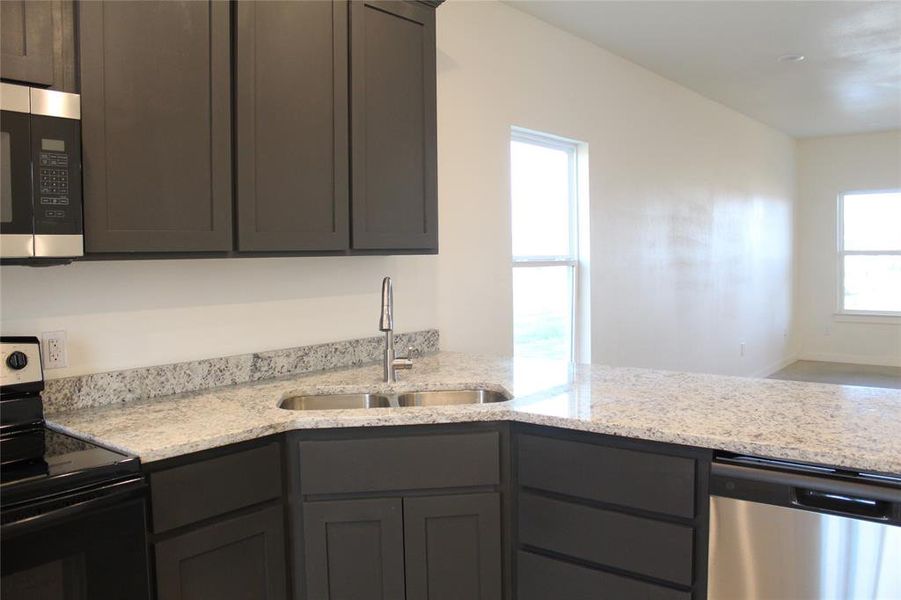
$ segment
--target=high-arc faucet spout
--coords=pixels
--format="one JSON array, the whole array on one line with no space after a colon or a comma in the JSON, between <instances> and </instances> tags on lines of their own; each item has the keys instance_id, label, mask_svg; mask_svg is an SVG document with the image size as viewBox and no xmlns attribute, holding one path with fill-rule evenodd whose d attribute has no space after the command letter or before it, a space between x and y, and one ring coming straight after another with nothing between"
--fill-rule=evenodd
<instances>
[{"instance_id":1,"label":"high-arc faucet spout","mask_svg":"<svg viewBox=\"0 0 901 600\"><path fill-rule=\"evenodd\" d=\"M412 360L408 357L397 357L395 352L394 335L393 302L393 288L391 278L386 276L382 281L381 307L379 325L379 330L385 333L385 348L383 354L383 365L384 383L396 383L396 371L400 369L411 369L413 365Z\"/></svg>"},{"instance_id":2,"label":"high-arc faucet spout","mask_svg":"<svg viewBox=\"0 0 901 600\"><path fill-rule=\"evenodd\" d=\"M393 308L393 287L391 277L385 277L382 282L381 303L381 314L379 324L379 330L383 332L391 331L394 329Z\"/></svg>"}]
</instances>

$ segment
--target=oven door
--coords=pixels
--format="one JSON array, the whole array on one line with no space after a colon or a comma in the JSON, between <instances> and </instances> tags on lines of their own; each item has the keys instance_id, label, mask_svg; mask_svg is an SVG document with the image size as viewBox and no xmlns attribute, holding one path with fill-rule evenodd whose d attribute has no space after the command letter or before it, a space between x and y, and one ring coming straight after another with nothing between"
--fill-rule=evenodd
<instances>
[{"instance_id":1,"label":"oven door","mask_svg":"<svg viewBox=\"0 0 901 600\"><path fill-rule=\"evenodd\" d=\"M30 102L28 88L3 83L0 92L0 146L0 258L26 258L34 256L33 225L33 204L31 160Z\"/></svg>"},{"instance_id":2,"label":"oven door","mask_svg":"<svg viewBox=\"0 0 901 600\"><path fill-rule=\"evenodd\" d=\"M85 494L86 498L72 498L57 508L36 514L22 513L20 520L4 524L2 528L2 576L0 580L0 596L5 600L93 600L148 599L150 590L147 559L145 485L140 478L114 484Z\"/></svg>"}]
</instances>

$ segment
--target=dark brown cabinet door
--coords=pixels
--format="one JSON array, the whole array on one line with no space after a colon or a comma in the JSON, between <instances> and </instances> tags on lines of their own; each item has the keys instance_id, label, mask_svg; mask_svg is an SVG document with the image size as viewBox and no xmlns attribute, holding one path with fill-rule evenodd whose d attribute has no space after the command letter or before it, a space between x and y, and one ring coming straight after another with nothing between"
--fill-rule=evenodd
<instances>
[{"instance_id":1,"label":"dark brown cabinet door","mask_svg":"<svg viewBox=\"0 0 901 600\"><path fill-rule=\"evenodd\" d=\"M413 2L352 0L350 13L351 89L352 248L362 250L405 249L437 250L438 240L437 212L435 14L431 8Z\"/></svg>"},{"instance_id":2,"label":"dark brown cabinet door","mask_svg":"<svg viewBox=\"0 0 901 600\"><path fill-rule=\"evenodd\" d=\"M3 0L0 4L0 75L3 79L70 92L77 92L75 76L74 9L72 0Z\"/></svg>"},{"instance_id":3,"label":"dark brown cabinet door","mask_svg":"<svg viewBox=\"0 0 901 600\"><path fill-rule=\"evenodd\" d=\"M280 505L261 510L215 523L155 544L158 596L160 600L202 600L206 599L227 600L278 600L286 598L286 582L284 536L282 510Z\"/></svg>"},{"instance_id":4,"label":"dark brown cabinet door","mask_svg":"<svg viewBox=\"0 0 901 600\"><path fill-rule=\"evenodd\" d=\"M500 520L500 498L498 493L471 494L404 498L404 527L407 600L452 600L463 598L474 600L499 600L502 594Z\"/></svg>"},{"instance_id":5,"label":"dark brown cabinet door","mask_svg":"<svg viewBox=\"0 0 901 600\"><path fill-rule=\"evenodd\" d=\"M223 251L232 249L231 139L230 124L230 4L223 1L144 1L140 2L84 2L79 5L80 68L82 93L85 241L87 252L168 252Z\"/></svg>"},{"instance_id":6,"label":"dark brown cabinet door","mask_svg":"<svg viewBox=\"0 0 901 600\"><path fill-rule=\"evenodd\" d=\"M349 246L347 2L258 2L243 0L237 3L236 52L236 122L238 250L246 251L294 251L343 250Z\"/></svg>"},{"instance_id":7,"label":"dark brown cabinet door","mask_svg":"<svg viewBox=\"0 0 901 600\"><path fill-rule=\"evenodd\" d=\"M367 499L304 503L303 510L306 584L308 600L370 600L404 599L404 553L402 499Z\"/></svg>"},{"instance_id":8,"label":"dark brown cabinet door","mask_svg":"<svg viewBox=\"0 0 901 600\"><path fill-rule=\"evenodd\" d=\"M2 30L0 73L3 78L38 85L49 85L53 83L53 8L50 2L43 2L20 0L4 0L0 5L0 30Z\"/></svg>"}]
</instances>

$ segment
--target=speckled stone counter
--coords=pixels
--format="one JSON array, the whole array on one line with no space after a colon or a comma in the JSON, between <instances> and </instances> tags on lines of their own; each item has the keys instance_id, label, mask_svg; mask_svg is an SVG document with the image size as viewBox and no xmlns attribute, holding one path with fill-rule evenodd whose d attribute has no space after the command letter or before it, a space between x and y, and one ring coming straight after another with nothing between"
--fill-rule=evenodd
<instances>
[{"instance_id":1,"label":"speckled stone counter","mask_svg":"<svg viewBox=\"0 0 901 600\"><path fill-rule=\"evenodd\" d=\"M507 420L809 462L901 475L901 390L732 377L501 358L442 352L417 360L413 370L400 373L402 381L392 386L381 383L381 364L280 378L125 404L57 413L47 417L52 427L136 455L148 462L295 429L426 424ZM282 397L307 393L400 392L413 390L487 388L506 393L511 401L479 406L388 408L316 411L291 411L277 408Z\"/></svg>"}]
</instances>

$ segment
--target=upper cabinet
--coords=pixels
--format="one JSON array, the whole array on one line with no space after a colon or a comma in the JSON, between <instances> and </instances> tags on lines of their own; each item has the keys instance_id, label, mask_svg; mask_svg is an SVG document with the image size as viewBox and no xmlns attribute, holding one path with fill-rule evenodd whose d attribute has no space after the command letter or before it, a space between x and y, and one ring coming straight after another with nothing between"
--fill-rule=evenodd
<instances>
[{"instance_id":1,"label":"upper cabinet","mask_svg":"<svg viewBox=\"0 0 901 600\"><path fill-rule=\"evenodd\" d=\"M354 1L350 11L352 214L352 248L364 250L403 249L437 250L438 238L437 213L435 11L423 4L397 1Z\"/></svg>"},{"instance_id":2,"label":"upper cabinet","mask_svg":"<svg viewBox=\"0 0 901 600\"><path fill-rule=\"evenodd\" d=\"M86 251L94 256L150 253L242 255L255 254L437 252L435 25L435 4L405 1L349 2L155 1L137 2L80 2L79 23Z\"/></svg>"},{"instance_id":3,"label":"upper cabinet","mask_svg":"<svg viewBox=\"0 0 901 600\"><path fill-rule=\"evenodd\" d=\"M47 0L41 1L19 0L3 0L0 4L0 77L5 80L70 92L77 92L75 60L74 10L72 0Z\"/></svg>"},{"instance_id":4,"label":"upper cabinet","mask_svg":"<svg viewBox=\"0 0 901 600\"><path fill-rule=\"evenodd\" d=\"M347 9L347 2L264 2L243 1L237 2L235 95L236 131L237 249L243 251L296 251L343 250L349 247L349 215Z\"/></svg>"},{"instance_id":5,"label":"upper cabinet","mask_svg":"<svg viewBox=\"0 0 901 600\"><path fill-rule=\"evenodd\" d=\"M85 243L87 252L173 252L226 251L232 248L230 33L229 3L214 1L86 2L80 4L80 57L82 100Z\"/></svg>"}]
</instances>

